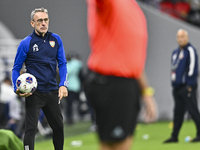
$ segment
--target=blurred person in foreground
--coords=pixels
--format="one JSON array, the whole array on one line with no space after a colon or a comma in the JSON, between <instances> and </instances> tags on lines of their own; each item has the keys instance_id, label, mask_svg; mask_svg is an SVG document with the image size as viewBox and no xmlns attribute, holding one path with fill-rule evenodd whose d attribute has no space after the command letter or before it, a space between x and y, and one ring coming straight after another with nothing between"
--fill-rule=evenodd
<instances>
[{"instance_id":1,"label":"blurred person in foreground","mask_svg":"<svg viewBox=\"0 0 200 150\"><path fill-rule=\"evenodd\" d=\"M200 142L200 114L198 109L197 100L197 88L198 80L197 82L198 74L198 58L196 50L189 42L188 34L187 30L179 29L177 33L177 36L178 48L173 51L171 59L171 82L173 90L174 105L175 103L174 109L173 124L174 124L172 133L170 138L163 142L166 143L171 143L178 142L178 135L182 125L186 111L188 111L195 123L197 131L197 135L196 136L191 142Z\"/></svg>"},{"instance_id":2,"label":"blurred person in foreground","mask_svg":"<svg viewBox=\"0 0 200 150\"><path fill-rule=\"evenodd\" d=\"M100 141L100 150L129 150L133 141L132 136L137 123L137 119L140 108L140 104L141 92L146 111L145 121L148 122L155 121L156 115L156 106L153 94L153 89L148 84L145 76L144 69L146 57L147 41L147 28L145 16L135 0L87 0L88 10L88 29L90 41L91 51L88 61L88 67L90 71L88 75L88 84L86 88L88 99L94 109L96 117L96 121L98 128L98 133Z\"/></svg>"},{"instance_id":3,"label":"blurred person in foreground","mask_svg":"<svg viewBox=\"0 0 200 150\"><path fill-rule=\"evenodd\" d=\"M0 138L1 136L0 140L1 138L0 143L0 150L22 150L23 148L23 143L12 131L3 129L0 129Z\"/></svg>"},{"instance_id":4,"label":"blurred person in foreground","mask_svg":"<svg viewBox=\"0 0 200 150\"><path fill-rule=\"evenodd\" d=\"M31 12L31 25L34 29L34 31L20 42L17 52L12 72L12 79L15 93L20 96L25 97L25 105L26 109L25 124L24 149L27 150L34 150L34 143L35 135L37 131L37 126L39 117L40 109L42 109L47 119L49 124L53 131L53 142L55 150L63 150L64 138L63 123L63 119L60 106L60 101L63 97L67 97L68 93L67 88L68 84L67 79L67 68L66 63L65 52L62 41L59 35L52 33L48 31L49 23L49 18L47 9L41 8L37 8ZM31 74L35 76L37 80L38 84L36 91L33 93L22 93L17 89L16 85L16 81L19 75L20 75L20 71L24 62L26 67L26 72ZM58 88L56 80L56 74L57 64L59 69L60 80L59 89Z\"/></svg>"}]
</instances>

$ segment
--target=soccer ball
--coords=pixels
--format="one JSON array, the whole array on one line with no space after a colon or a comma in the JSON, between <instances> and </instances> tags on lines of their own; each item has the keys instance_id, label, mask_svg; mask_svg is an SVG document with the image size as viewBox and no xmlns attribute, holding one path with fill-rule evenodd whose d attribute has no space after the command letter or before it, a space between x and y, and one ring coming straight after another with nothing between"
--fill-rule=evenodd
<instances>
[{"instance_id":1,"label":"soccer ball","mask_svg":"<svg viewBox=\"0 0 200 150\"><path fill-rule=\"evenodd\" d=\"M25 93L32 93L36 90L37 86L37 82L36 78L32 75L28 73L24 73L22 74L17 78L16 82L17 90L18 88L20 92Z\"/></svg>"}]
</instances>

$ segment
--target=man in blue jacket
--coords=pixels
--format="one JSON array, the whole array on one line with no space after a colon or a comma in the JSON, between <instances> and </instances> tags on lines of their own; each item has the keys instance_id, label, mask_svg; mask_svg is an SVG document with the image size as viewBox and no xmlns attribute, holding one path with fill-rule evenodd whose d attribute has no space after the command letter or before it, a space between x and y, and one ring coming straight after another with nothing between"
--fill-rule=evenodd
<instances>
[{"instance_id":1,"label":"man in blue jacket","mask_svg":"<svg viewBox=\"0 0 200 150\"><path fill-rule=\"evenodd\" d=\"M174 111L173 123L174 123L173 131L171 137L167 140L163 142L166 143L178 142L178 135L184 119L184 115L187 110L196 124L197 133L196 137L190 142L200 142L200 114L198 109L197 100L197 91L198 63L198 57L195 49L188 41L188 34L186 30L180 29L179 29L177 33L177 41L179 45L177 49L173 51L171 61L171 81L173 89L173 95L175 104Z\"/></svg>"},{"instance_id":2,"label":"man in blue jacket","mask_svg":"<svg viewBox=\"0 0 200 150\"><path fill-rule=\"evenodd\" d=\"M33 33L29 35L20 42L17 52L12 72L12 79L15 93L19 95L26 98L25 104L26 110L25 126L24 147L25 150L34 150L34 140L37 129L37 124L38 122L40 109L42 109L53 131L53 143L56 150L63 150L64 137L63 126L63 118L61 113L60 102L61 99L68 96L67 85L68 87L67 76L67 70L65 54L63 44L61 39L58 35L54 33L48 32L49 22L48 12L47 9L42 8L38 8L33 10L31 14L31 25L34 29ZM36 77L38 84L37 90L33 93L28 94L26 93L20 93L16 86L16 81L20 73L23 63L25 63L26 68L26 72L32 74ZM57 66L58 64L60 79L59 88L58 90L56 79L56 72Z\"/></svg>"}]
</instances>

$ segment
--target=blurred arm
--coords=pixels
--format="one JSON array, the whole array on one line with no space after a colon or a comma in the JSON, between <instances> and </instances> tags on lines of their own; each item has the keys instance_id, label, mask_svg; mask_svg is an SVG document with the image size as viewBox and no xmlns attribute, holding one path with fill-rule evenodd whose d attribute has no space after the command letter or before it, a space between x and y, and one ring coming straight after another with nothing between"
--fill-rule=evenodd
<instances>
[{"instance_id":1,"label":"blurred arm","mask_svg":"<svg viewBox=\"0 0 200 150\"><path fill-rule=\"evenodd\" d=\"M141 76L138 80L142 93L142 97L145 107L145 109L144 122L149 123L155 121L157 116L157 110L156 103L154 97L154 92L153 88L149 86L145 72L143 72Z\"/></svg>"}]
</instances>

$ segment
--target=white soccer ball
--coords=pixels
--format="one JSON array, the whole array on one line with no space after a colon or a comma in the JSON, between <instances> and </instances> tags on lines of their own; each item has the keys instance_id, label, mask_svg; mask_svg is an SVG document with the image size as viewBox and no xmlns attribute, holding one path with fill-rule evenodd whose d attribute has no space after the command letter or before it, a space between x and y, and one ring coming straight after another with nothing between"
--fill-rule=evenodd
<instances>
[{"instance_id":1,"label":"white soccer ball","mask_svg":"<svg viewBox=\"0 0 200 150\"><path fill-rule=\"evenodd\" d=\"M16 82L17 90L18 88L20 92L25 93L32 93L36 90L37 86L37 81L35 77L31 74L27 73L25 73L21 74L17 79Z\"/></svg>"},{"instance_id":2,"label":"white soccer ball","mask_svg":"<svg viewBox=\"0 0 200 150\"><path fill-rule=\"evenodd\" d=\"M190 136L186 136L185 138L185 142L190 142L191 141L191 137Z\"/></svg>"}]
</instances>

